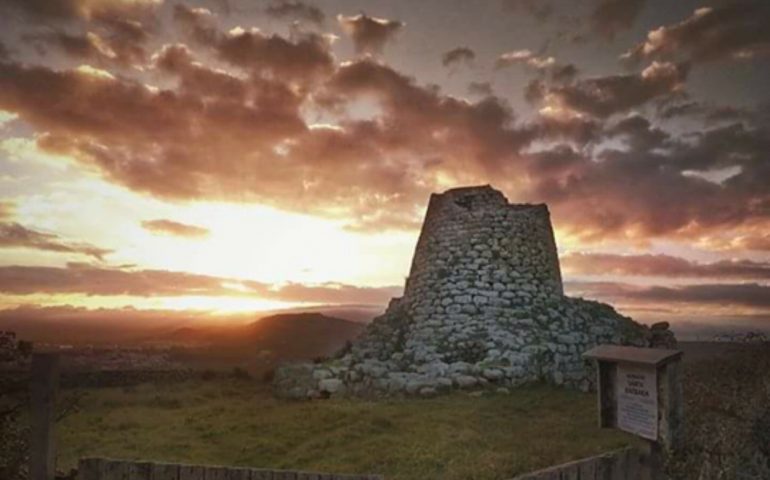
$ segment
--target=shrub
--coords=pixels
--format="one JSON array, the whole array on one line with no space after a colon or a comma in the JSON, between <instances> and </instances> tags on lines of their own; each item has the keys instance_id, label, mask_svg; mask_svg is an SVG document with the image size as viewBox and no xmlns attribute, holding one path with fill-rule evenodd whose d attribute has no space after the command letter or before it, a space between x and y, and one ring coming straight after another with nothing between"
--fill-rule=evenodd
<instances>
[{"instance_id":1,"label":"shrub","mask_svg":"<svg viewBox=\"0 0 770 480\"><path fill-rule=\"evenodd\" d=\"M349 340L346 340L345 344L338 351L334 353L333 357L334 359L338 359L343 357L351 352L353 347L353 343Z\"/></svg>"},{"instance_id":2,"label":"shrub","mask_svg":"<svg viewBox=\"0 0 770 480\"><path fill-rule=\"evenodd\" d=\"M271 368L269 369L263 373L262 377L262 381L265 383L272 383L275 377L275 368Z\"/></svg>"},{"instance_id":3,"label":"shrub","mask_svg":"<svg viewBox=\"0 0 770 480\"><path fill-rule=\"evenodd\" d=\"M710 480L733 479L770 479L770 403L770 344L750 346L733 355L691 364L684 363L685 434L687 442L683 449L673 455L668 466L671 477L675 479Z\"/></svg>"},{"instance_id":4,"label":"shrub","mask_svg":"<svg viewBox=\"0 0 770 480\"><path fill-rule=\"evenodd\" d=\"M21 411L28 401L26 394L26 382L6 376L0 378L0 477L4 480L22 480L27 478L28 439L28 429L20 420Z\"/></svg>"},{"instance_id":5,"label":"shrub","mask_svg":"<svg viewBox=\"0 0 770 480\"><path fill-rule=\"evenodd\" d=\"M232 371L232 377L238 380L249 380L253 377L249 374L250 373L241 367L234 367Z\"/></svg>"}]
</instances>

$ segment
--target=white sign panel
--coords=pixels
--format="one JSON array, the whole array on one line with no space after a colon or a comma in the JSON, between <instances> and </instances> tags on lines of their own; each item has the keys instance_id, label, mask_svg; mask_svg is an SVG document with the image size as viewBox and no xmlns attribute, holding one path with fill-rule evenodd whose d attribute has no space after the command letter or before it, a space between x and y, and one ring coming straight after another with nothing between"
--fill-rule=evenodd
<instances>
[{"instance_id":1,"label":"white sign panel","mask_svg":"<svg viewBox=\"0 0 770 480\"><path fill-rule=\"evenodd\" d=\"M617 367L617 427L623 430L651 440L657 440L658 426L657 381L655 368L647 368L620 363Z\"/></svg>"}]
</instances>

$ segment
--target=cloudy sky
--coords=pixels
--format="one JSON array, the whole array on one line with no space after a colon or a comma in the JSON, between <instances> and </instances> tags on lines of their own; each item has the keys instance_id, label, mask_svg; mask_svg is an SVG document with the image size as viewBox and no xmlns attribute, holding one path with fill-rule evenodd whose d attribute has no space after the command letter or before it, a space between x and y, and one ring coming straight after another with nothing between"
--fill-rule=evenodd
<instances>
[{"instance_id":1,"label":"cloudy sky","mask_svg":"<svg viewBox=\"0 0 770 480\"><path fill-rule=\"evenodd\" d=\"M317 304L382 304L401 291L429 194L462 185L490 183L515 201L549 204L569 293L610 302L623 312L643 321L670 320L679 331L698 325L734 329L770 329L770 25L768 1L563 0L414 1L282 0L0 0L0 302L1 316L55 316L64 311L126 319L126 307L144 311L209 311L216 314Z\"/></svg>"}]
</instances>

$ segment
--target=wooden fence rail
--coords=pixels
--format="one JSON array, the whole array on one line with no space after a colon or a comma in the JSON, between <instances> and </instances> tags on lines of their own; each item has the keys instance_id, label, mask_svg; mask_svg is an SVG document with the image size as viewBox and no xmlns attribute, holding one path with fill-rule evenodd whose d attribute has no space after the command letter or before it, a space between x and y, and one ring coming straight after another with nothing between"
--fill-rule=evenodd
<instances>
[{"instance_id":1,"label":"wooden fence rail","mask_svg":"<svg viewBox=\"0 0 770 480\"><path fill-rule=\"evenodd\" d=\"M559 465L540 470L516 477L512 480L643 480L649 477L644 456L637 450L632 447L623 449Z\"/></svg>"},{"instance_id":2,"label":"wooden fence rail","mask_svg":"<svg viewBox=\"0 0 770 480\"><path fill-rule=\"evenodd\" d=\"M280 470L231 467L175 464L165 463L128 461L99 458L85 458L80 460L78 470L78 480L384 480L384 477L377 475L359 475L335 474Z\"/></svg>"}]
</instances>

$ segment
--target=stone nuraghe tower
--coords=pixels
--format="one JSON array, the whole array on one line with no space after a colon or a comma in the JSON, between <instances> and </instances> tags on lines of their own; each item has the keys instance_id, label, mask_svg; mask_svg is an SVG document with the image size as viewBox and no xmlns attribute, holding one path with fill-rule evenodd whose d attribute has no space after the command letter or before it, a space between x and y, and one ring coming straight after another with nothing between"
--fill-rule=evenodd
<instances>
[{"instance_id":1,"label":"stone nuraghe tower","mask_svg":"<svg viewBox=\"0 0 770 480\"><path fill-rule=\"evenodd\" d=\"M502 193L488 186L453 189L431 197L402 298L392 299L385 313L373 320L351 349L322 364L284 366L275 373L277 392L294 397L347 394L361 395L404 394L430 395L455 388L512 387L530 381L544 381L586 389L591 385L592 373L580 354L598 343L647 345L649 329L619 314L609 305L564 296L557 251L547 205L509 204Z\"/></svg>"}]
</instances>

